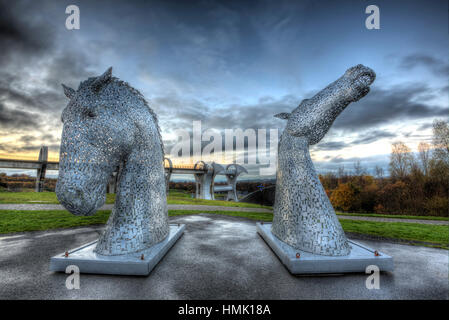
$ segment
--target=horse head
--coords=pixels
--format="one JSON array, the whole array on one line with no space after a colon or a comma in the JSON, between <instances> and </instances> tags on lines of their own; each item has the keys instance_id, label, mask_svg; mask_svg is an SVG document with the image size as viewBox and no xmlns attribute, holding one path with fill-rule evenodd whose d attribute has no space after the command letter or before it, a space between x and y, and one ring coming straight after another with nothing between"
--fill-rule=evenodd
<instances>
[{"instance_id":1,"label":"horse head","mask_svg":"<svg viewBox=\"0 0 449 320\"><path fill-rule=\"evenodd\" d=\"M328 131L334 121L343 110L352 102L357 101L366 95L369 91L369 87L375 79L375 72L369 68L360 64L348 69L345 74L312 97L312 98L303 100L298 107L294 109L291 113L281 113L274 116L276 117L287 120L286 130L288 134L297 137L305 137L310 145L318 143Z\"/></svg>"}]
</instances>

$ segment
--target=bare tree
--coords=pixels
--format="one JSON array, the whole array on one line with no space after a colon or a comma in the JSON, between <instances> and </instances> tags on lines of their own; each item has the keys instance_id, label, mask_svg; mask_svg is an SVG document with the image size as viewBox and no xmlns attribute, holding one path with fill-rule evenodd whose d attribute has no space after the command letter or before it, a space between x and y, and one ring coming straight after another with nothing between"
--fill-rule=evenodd
<instances>
[{"instance_id":1,"label":"bare tree","mask_svg":"<svg viewBox=\"0 0 449 320\"><path fill-rule=\"evenodd\" d=\"M354 172L355 176L360 176L364 174L365 174L365 170L364 169L361 165L361 164L360 160L357 160L354 164Z\"/></svg>"},{"instance_id":2,"label":"bare tree","mask_svg":"<svg viewBox=\"0 0 449 320\"><path fill-rule=\"evenodd\" d=\"M384 175L384 171L383 168L377 165L375 167L375 176L378 178L382 179Z\"/></svg>"},{"instance_id":3,"label":"bare tree","mask_svg":"<svg viewBox=\"0 0 449 320\"><path fill-rule=\"evenodd\" d=\"M392 150L390 158L390 176L393 178L402 179L406 177L410 172L411 166L413 163L413 156L409 147L404 143L399 141L392 144Z\"/></svg>"},{"instance_id":4,"label":"bare tree","mask_svg":"<svg viewBox=\"0 0 449 320\"><path fill-rule=\"evenodd\" d=\"M344 165L342 165L338 167L337 177L338 176L340 178L342 178L346 176L345 169L344 170Z\"/></svg>"},{"instance_id":5,"label":"bare tree","mask_svg":"<svg viewBox=\"0 0 449 320\"><path fill-rule=\"evenodd\" d=\"M418 146L418 158L422 171L424 175L428 175L429 168L430 162L430 146L428 143L424 142L420 142Z\"/></svg>"}]
</instances>

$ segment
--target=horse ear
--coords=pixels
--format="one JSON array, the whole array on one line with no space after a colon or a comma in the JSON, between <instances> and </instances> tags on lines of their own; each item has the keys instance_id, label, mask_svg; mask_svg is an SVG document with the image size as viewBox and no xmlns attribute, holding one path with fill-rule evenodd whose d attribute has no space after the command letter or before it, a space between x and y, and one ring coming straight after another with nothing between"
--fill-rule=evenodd
<instances>
[{"instance_id":1,"label":"horse ear","mask_svg":"<svg viewBox=\"0 0 449 320\"><path fill-rule=\"evenodd\" d=\"M280 113L273 116L281 119L289 119L290 115L290 113Z\"/></svg>"},{"instance_id":2,"label":"horse ear","mask_svg":"<svg viewBox=\"0 0 449 320\"><path fill-rule=\"evenodd\" d=\"M63 88L64 92L65 95L70 99L72 99L76 93L77 92L73 89L64 85L65 84L61 84Z\"/></svg>"},{"instance_id":3,"label":"horse ear","mask_svg":"<svg viewBox=\"0 0 449 320\"><path fill-rule=\"evenodd\" d=\"M102 87L105 84L111 80L112 76L112 67L109 67L101 76L97 77L97 78L92 84L92 86L95 91L99 91Z\"/></svg>"}]
</instances>

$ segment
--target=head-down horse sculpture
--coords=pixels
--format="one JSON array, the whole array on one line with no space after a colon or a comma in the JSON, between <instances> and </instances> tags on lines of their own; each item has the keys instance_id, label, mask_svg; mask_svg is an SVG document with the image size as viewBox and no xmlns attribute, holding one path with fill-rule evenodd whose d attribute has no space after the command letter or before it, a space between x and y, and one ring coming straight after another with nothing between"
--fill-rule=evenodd
<instances>
[{"instance_id":1,"label":"head-down horse sculpture","mask_svg":"<svg viewBox=\"0 0 449 320\"><path fill-rule=\"evenodd\" d=\"M352 102L358 101L369 92L369 87L375 78L375 73L370 69L362 65L358 65L347 70L344 75L311 98L303 100L298 107L290 113L282 113L275 116L287 120L287 125L281 136L278 149L278 164L272 233L281 240L294 248L321 255L334 256L344 256L349 254L351 250L346 237L332 206L318 178L309 154L309 146L318 143L325 135L338 115Z\"/></svg>"},{"instance_id":2,"label":"head-down horse sculpture","mask_svg":"<svg viewBox=\"0 0 449 320\"><path fill-rule=\"evenodd\" d=\"M71 100L62 113L63 129L60 152L59 176L56 188L57 199L73 214L86 216L94 214L98 208L104 204L108 180L114 170L119 167L118 189L115 204L105 229L96 246L95 253L103 255L123 255L146 249L165 239L169 232L164 171L163 163L164 155L162 140L156 116L140 93L124 82L112 76L112 67L99 77L89 78L81 83L76 91L63 85L65 95Z\"/></svg>"}]
</instances>

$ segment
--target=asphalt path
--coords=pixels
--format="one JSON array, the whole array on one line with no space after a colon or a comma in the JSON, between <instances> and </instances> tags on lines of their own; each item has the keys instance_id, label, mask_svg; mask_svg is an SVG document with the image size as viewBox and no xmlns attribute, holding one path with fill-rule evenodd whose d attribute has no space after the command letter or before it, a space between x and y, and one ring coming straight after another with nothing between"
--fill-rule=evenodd
<instances>
[{"instance_id":1,"label":"asphalt path","mask_svg":"<svg viewBox=\"0 0 449 320\"><path fill-rule=\"evenodd\" d=\"M97 239L103 227L97 226L4 235L0 237L0 299L389 299L448 299L448 250L406 245L381 241L355 240L365 245L394 257L395 272L381 272L380 277L380 289L367 289L365 284L368 275L361 273L326 276L292 276L256 231L255 222L247 219L211 214L194 215L170 217L171 222L187 224L185 233L147 277L81 274L79 290L68 290L65 285L68 274L49 272L49 257Z\"/></svg>"}]
</instances>

